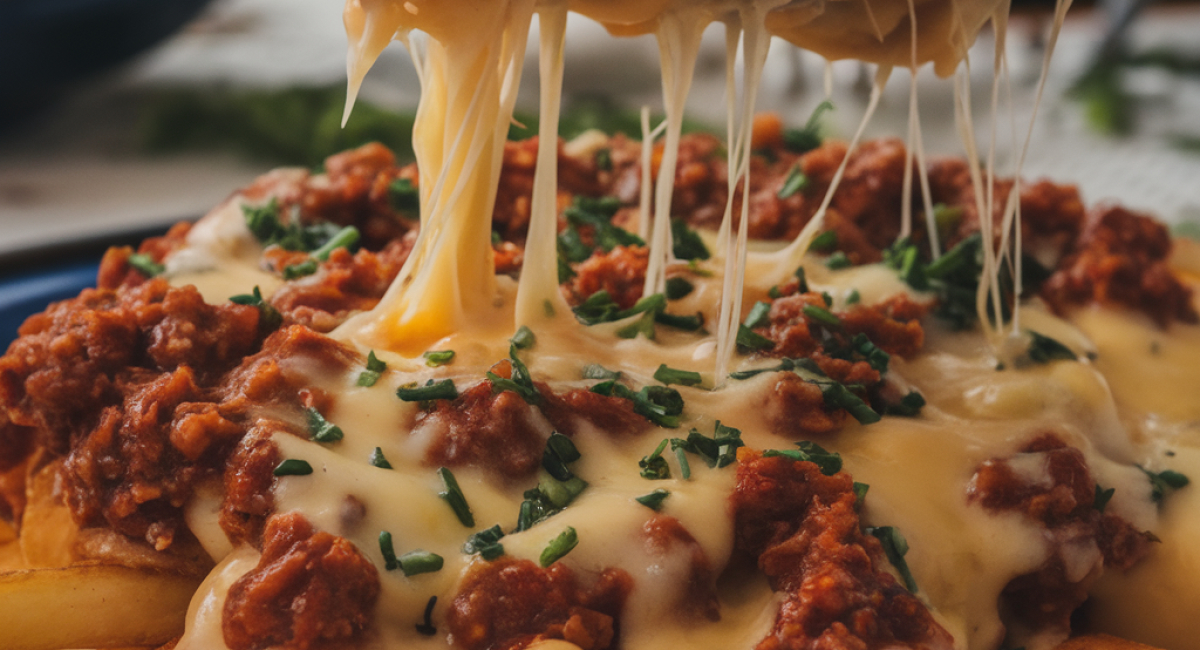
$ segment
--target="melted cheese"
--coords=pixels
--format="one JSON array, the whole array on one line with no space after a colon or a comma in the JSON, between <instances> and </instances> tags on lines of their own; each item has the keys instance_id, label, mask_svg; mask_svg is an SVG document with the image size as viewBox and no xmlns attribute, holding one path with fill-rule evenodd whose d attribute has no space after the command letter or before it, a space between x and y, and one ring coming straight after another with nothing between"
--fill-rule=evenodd
<instances>
[{"instance_id":1,"label":"melted cheese","mask_svg":"<svg viewBox=\"0 0 1200 650\"><path fill-rule=\"evenodd\" d=\"M378 308L348 321L334 336L387 359L389 370L374 389L355 386L356 370L338 378L311 373L311 384L338 396L327 417L347 433L343 441L327 446L280 433L272 438L284 457L307 459L316 470L312 476L282 478L274 492L278 511L300 511L319 528L348 538L380 568L379 531L392 532L397 554L422 548L445 557L444 570L411 578L381 570L382 593L367 648L445 648L451 639L419 636L414 628L430 595L439 595L436 623L474 559L459 552L468 533L437 496L441 484L421 459L438 430L429 421L415 427L415 406L395 400L394 387L431 378L453 378L461 390L482 378L483 370L508 354L507 339L519 323L534 326L538 344L521 355L535 377L560 389L578 385L582 364L593 362L622 370L636 384L650 384L659 364L703 373L707 388L721 384L735 360L732 336L746 309L803 262L814 290L830 292L838 309L855 290L868 305L909 290L881 265L830 271L804 253L822 224L819 215L791 246L771 254L748 251L746 206L735 237L729 205L710 272L673 310L702 313L719 327L716 336L660 331L657 340L614 338L620 323L581 328L571 316L554 283L556 138L565 11L589 15L616 33L656 33L660 43L666 111L664 154L650 210L649 117L644 113L642 228L652 244L646 292L659 292L672 261L668 220L681 120L701 32L714 19L728 22L730 59L741 39L747 66L740 95L730 69L730 189L748 182L749 122L769 32L833 58L852 56L881 63L871 104L854 140L860 138L892 66L913 67L931 61L943 76L954 70L980 27L1004 4L996 0L832 0L821 2L566 0L536 4L531 0L349 0L346 11L351 97L372 62L393 38L407 42L421 65L423 92L414 141L421 169L422 229L415 251ZM894 359L889 376L924 393L929 403L921 419L886 418L871 427L852 425L824 444L843 455L847 471L872 486L863 515L867 524L899 526L910 542L909 563L926 600L962 649L991 650L1004 640L996 599L1010 579L1039 567L1051 551L1041 529L1018 515L991 514L967 502L966 485L984 459L1008 456L1035 435L1052 430L1084 452L1099 483L1118 489L1109 507L1141 528L1159 531L1165 545L1142 572L1108 581L1100 606L1118 610L1182 566L1176 589L1200 584L1199 570L1181 559L1196 530L1195 489L1159 516L1138 468L1164 430L1153 418L1167 417L1173 443L1195 445L1196 404L1147 388L1149 371L1129 373L1155 333L1119 314L1082 312L1072 325L1033 308L1024 315L1026 325L1099 357L1094 364L1065 362L998 372L995 348L979 334L930 330L930 350L913 360ZM677 558L649 553L638 533L652 513L632 499L659 486L671 491L663 511L684 523L719 574L731 555L733 522L725 504L735 474L693 464L694 478L650 483L639 477L637 461L671 433L658 429L618 439L585 426L576 441L583 455L574 470L591 485L569 508L532 529L503 538L507 554L532 560L567 525L577 529L580 543L563 561L582 575L617 566L636 578L622 624L623 648L750 648L770 629L779 600L760 575L721 577L721 622L680 620L675 609L687 568ZM519 284L493 273L490 225L502 150L530 20L535 10L541 15L543 118L525 271ZM230 283L272 285L253 265L260 252L238 227L240 213L233 202L201 223L167 266L174 282L199 282L207 299L224 301ZM220 605L230 584L257 562L253 551L223 546L211 503L200 496L189 507L188 522L214 558L225 557L196 596L181 649L220 649ZM771 433L766 396L774 378L766 374L716 390L684 388L686 427L711 430L714 419L739 428L751 448L780 448L795 442ZM481 530L496 523L511 530L526 484L500 484L478 470L455 470ZM1139 610L1138 618L1113 616L1112 629L1141 636L1153 620L1166 629L1187 631L1181 616ZM1200 329L1182 329L1159 341L1172 359L1200 359ZM1073 575L1085 575L1098 561L1095 547L1075 549L1067 559ZM418 359L430 348L457 350L453 365L429 370ZM1195 386L1196 365L1178 362L1167 382ZM1200 474L1200 461L1191 449L1176 455L1180 469ZM989 218L984 227L991 274L999 273ZM395 469L374 468L367 459L378 446ZM910 131L922 160L914 93ZM572 644L548 640L537 650L573 650ZM534 412L531 426L546 437L550 424ZM350 496L363 506L361 518L346 514ZM827 208L845 166L844 160L820 210ZM1043 468L1015 460L1035 480ZM978 191L981 213L991 216L990 200ZM959 111L969 116L969 95L960 95ZM427 45L409 35L414 29L430 36ZM973 179L981 187L984 174L974 162Z\"/></svg>"}]
</instances>

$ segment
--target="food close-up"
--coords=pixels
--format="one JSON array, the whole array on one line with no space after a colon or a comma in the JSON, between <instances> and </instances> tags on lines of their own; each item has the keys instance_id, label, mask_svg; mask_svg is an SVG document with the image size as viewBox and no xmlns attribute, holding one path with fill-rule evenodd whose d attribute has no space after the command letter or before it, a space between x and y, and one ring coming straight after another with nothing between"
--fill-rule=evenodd
<instances>
[{"instance_id":1,"label":"food close-up","mask_svg":"<svg viewBox=\"0 0 1200 650\"><path fill-rule=\"evenodd\" d=\"M420 71L411 163L378 142L335 153L315 168L280 167L237 189L200 219L104 253L94 285L27 318L0 361L0 647L21 650L161 648L183 650L378 650L406 648L477 650L808 649L1115 650L1200 648L1200 495L1192 481L1200 474L1200 247L1141 210L1084 196L1073 182L1000 172L965 103L966 155L924 150L916 117L903 137L830 137L822 121L839 108L823 101L808 120L792 123L755 105L769 47L800 47L831 60L862 59L876 72L861 123L869 122L892 70L930 68L949 84L982 29L1003 49L1008 3L984 1L348 0L343 17L349 42L347 119L368 70L389 44L404 43ZM641 132L558 135L568 12L600 22L615 38L653 33L662 54L663 117L641 113ZM729 124L723 133L684 129L684 108L704 29L719 22L727 32ZM527 45L538 48L540 103L536 136L509 138ZM1068 4L1059 3L1051 20L1048 61ZM1019 160L1031 144L1019 128Z\"/></svg>"}]
</instances>

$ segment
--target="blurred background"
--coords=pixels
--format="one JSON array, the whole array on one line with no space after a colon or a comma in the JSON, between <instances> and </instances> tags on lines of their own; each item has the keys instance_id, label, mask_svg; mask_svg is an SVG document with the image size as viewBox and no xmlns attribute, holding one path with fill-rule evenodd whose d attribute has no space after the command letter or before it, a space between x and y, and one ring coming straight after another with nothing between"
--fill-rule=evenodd
<instances>
[{"instance_id":1,"label":"blurred background","mask_svg":"<svg viewBox=\"0 0 1200 650\"><path fill-rule=\"evenodd\" d=\"M368 78L361 100L345 131L338 124L344 99L345 49L340 0L0 0L0 273L35 262L61 262L103 243L137 237L182 219L194 219L261 172L280 165L318 166L327 154L376 138L408 156L408 132L418 92L416 76L402 46L390 47ZM1109 5L1076 4L1061 38L1023 175L1078 183L1088 203L1116 199L1176 223L1200 217L1200 4L1149 4L1142 0L1105 0ZM651 38L617 41L591 22L572 16L568 38L565 135L590 126L619 127L643 105L662 108L656 46ZM1008 40L1011 99L1001 99L997 141L1002 170L1011 170L1013 143L1025 133L1053 5L1031 1L1015 7ZM787 123L802 124L824 96L825 61L777 40L772 49L758 108L780 112ZM690 106L691 126L724 128L724 29L707 32ZM962 155L954 120L952 84L924 69L917 77L926 144L930 153ZM832 65L834 111L825 124L829 135L849 137L863 115L872 71L852 61ZM992 34L984 32L973 51L970 78L980 140L989 138ZM909 73L895 72L867 135L904 135L907 124ZM524 123L533 128L537 93L536 44L529 49L520 104Z\"/></svg>"}]
</instances>

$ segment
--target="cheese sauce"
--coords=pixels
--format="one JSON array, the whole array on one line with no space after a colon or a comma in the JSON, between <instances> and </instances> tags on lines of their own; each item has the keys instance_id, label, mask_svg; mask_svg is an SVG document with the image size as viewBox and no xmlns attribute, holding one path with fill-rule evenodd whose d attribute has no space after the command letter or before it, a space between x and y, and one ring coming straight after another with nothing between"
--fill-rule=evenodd
<instances>
[{"instance_id":1,"label":"cheese sauce","mask_svg":"<svg viewBox=\"0 0 1200 650\"><path fill-rule=\"evenodd\" d=\"M805 253L807 239L777 253L748 253L744 229L734 237L728 209L720 253L692 278L697 290L671 307L721 325L716 335L660 331L657 340L615 338L620 322L584 328L573 318L554 283L556 128L566 10L600 20L614 33L655 33L660 41L667 117L664 155L654 199L647 292L659 291L672 264L668 219L682 114L702 29L715 20L728 21L756 69L765 57L765 30L834 59L850 55L882 63L875 100L891 66L933 62L940 75L952 73L980 27L1002 7L1002 2L810 2L575 0L536 4L531 0L350 0L346 7L351 97L376 56L395 38L408 44L420 66L423 92L413 141L420 167L422 227L414 252L377 308L349 320L332 335L389 363L375 387L356 386L357 369L342 376L311 375L311 385L337 396L327 418L345 431L344 440L324 445L279 432L272 438L283 457L307 460L315 470L310 476L280 478L274 495L278 512L300 512L319 529L348 538L380 569L381 595L365 648L447 648L448 635L422 636L416 630L430 596L437 596L436 625L476 557L460 552L466 536L495 524L512 531L527 484L509 484L467 467L455 471L478 525L465 528L439 496L441 481L423 459L438 424L417 421L417 407L394 397L398 385L451 377L461 391L482 380L487 367L508 356L508 339L520 324L532 326L538 342L521 353L534 378L560 389L582 385L581 368L589 362L620 370L636 385L651 384L659 364L702 373L701 387L679 389L687 405L682 427L616 437L581 423L574 472L590 485L565 511L501 541L508 555L533 560L566 527L576 528L580 544L562 561L583 577L620 567L635 579L621 622L622 648L751 648L771 629L779 600L761 575L722 575L718 585L723 617L717 622L684 621L676 614L689 566L648 550L639 532L654 512L633 500L659 487L671 492L662 509L692 533L717 575L722 573L732 554L733 522L728 502L736 471L693 463L691 480L647 481L637 463L663 440L694 427L708 434L717 420L739 429L750 448L786 448L797 442L771 433L765 406L774 373L725 383L726 372L751 363L733 355L732 335L747 309L803 262L814 290L830 292L838 309L854 291L869 305L908 290L890 270L877 265L831 271ZM887 417L870 427L852 424L819 444L842 454L847 472L871 486L863 512L864 524L899 527L910 543L908 562L924 599L961 649L991 650L1005 639L996 601L1009 580L1039 568L1052 551L1044 529L1018 514L992 513L967 501L967 486L981 462L1012 455L1032 438L1050 431L1083 452L1098 483L1116 490L1108 508L1164 540L1154 557L1127 576L1106 579L1098 600L1101 611L1118 612L1170 576L1175 599L1200 596L1200 568L1188 552L1200 518L1194 488L1159 513L1138 463L1200 473L1195 403L1179 394L1199 374L1200 328L1177 327L1164 333L1131 316L1090 309L1065 322L1033 307L1023 312L1024 324L1097 359L999 370L996 350L980 331L955 333L929 326L927 351L912 360L893 358L889 376L920 391L929 401L920 418ZM541 13L543 120L525 270L519 283L494 274L490 241L491 212L530 19ZM219 302L255 283L268 294L279 282L255 267L260 251L244 229L237 197L198 225L167 266L173 282L197 284L208 301ZM195 598L180 650L221 649L221 605L229 586L258 560L252 550L223 547L211 504L200 498L189 509L188 523L220 563ZM445 558L443 570L410 578L384 567L378 537L390 531L397 555L421 548ZM1165 605L1108 617L1110 629L1138 636L1153 627L1186 631L1189 623ZM743 87L741 116L730 125L731 150L747 151L757 71ZM1083 577L1101 561L1094 545L1069 551L1068 572ZM454 364L427 369L419 355L429 349L455 349ZM394 468L374 468L369 458L378 447ZM1045 468L1013 461L1035 483ZM549 437L550 423L533 411L531 425ZM537 643L538 650L570 650L568 642ZM1164 440L1178 449L1169 459L1160 455Z\"/></svg>"}]
</instances>

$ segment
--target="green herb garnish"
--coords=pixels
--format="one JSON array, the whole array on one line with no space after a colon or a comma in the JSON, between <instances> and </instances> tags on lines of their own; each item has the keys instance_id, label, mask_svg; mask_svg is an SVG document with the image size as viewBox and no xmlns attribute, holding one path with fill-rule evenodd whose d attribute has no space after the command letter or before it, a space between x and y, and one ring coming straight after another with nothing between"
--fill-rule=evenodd
<instances>
[{"instance_id":1,"label":"green herb garnish","mask_svg":"<svg viewBox=\"0 0 1200 650\"><path fill-rule=\"evenodd\" d=\"M815 443L807 441L796 442L799 449L767 450L763 452L763 457L772 457L779 456L798 461L812 462L818 467L822 474L829 476L836 474L841 470L843 465L840 454L828 451Z\"/></svg>"},{"instance_id":2,"label":"green herb garnish","mask_svg":"<svg viewBox=\"0 0 1200 650\"><path fill-rule=\"evenodd\" d=\"M655 511L661 510L663 502L670 494L667 490L659 488L648 494L634 498L638 503Z\"/></svg>"},{"instance_id":3,"label":"green herb garnish","mask_svg":"<svg viewBox=\"0 0 1200 650\"><path fill-rule=\"evenodd\" d=\"M443 567L444 560L441 556L434 553L418 549L405 554L395 560L403 574L407 577L440 571Z\"/></svg>"},{"instance_id":4,"label":"green herb garnish","mask_svg":"<svg viewBox=\"0 0 1200 650\"><path fill-rule=\"evenodd\" d=\"M907 589L913 593L917 593L917 585L904 558L908 550L908 545L903 535L896 528L889 526L864 528L864 532L875 537L879 540L888 559L900 575Z\"/></svg>"},{"instance_id":5,"label":"green herb garnish","mask_svg":"<svg viewBox=\"0 0 1200 650\"><path fill-rule=\"evenodd\" d=\"M455 356L455 350L443 350L439 351L428 351L423 354L423 358L427 366L432 367L439 367L451 363Z\"/></svg>"},{"instance_id":6,"label":"green herb garnish","mask_svg":"<svg viewBox=\"0 0 1200 650\"><path fill-rule=\"evenodd\" d=\"M777 193L777 198L784 200L807 188L809 181L808 177L800 170L799 165L794 165L785 179Z\"/></svg>"},{"instance_id":7,"label":"green herb garnish","mask_svg":"<svg viewBox=\"0 0 1200 650\"><path fill-rule=\"evenodd\" d=\"M689 228L682 219L672 219L671 224L673 251L675 257L682 260L707 260L710 256L710 252L697 232Z\"/></svg>"},{"instance_id":8,"label":"green herb garnish","mask_svg":"<svg viewBox=\"0 0 1200 650\"><path fill-rule=\"evenodd\" d=\"M276 466L273 471L273 476L301 476L313 474L313 467L306 461L298 459L285 459Z\"/></svg>"},{"instance_id":9,"label":"green herb garnish","mask_svg":"<svg viewBox=\"0 0 1200 650\"><path fill-rule=\"evenodd\" d=\"M694 386L702 383L703 379L699 372L682 370L671 368L664 364L661 364L654 374L654 379L666 385L670 385L674 384L688 386Z\"/></svg>"},{"instance_id":10,"label":"green herb garnish","mask_svg":"<svg viewBox=\"0 0 1200 650\"><path fill-rule=\"evenodd\" d=\"M458 483L450 469L442 467L437 470L437 474L443 483L444 491L438 493L439 497L443 499L451 508L462 525L468 528L473 528L475 524L474 516Z\"/></svg>"},{"instance_id":11,"label":"green herb garnish","mask_svg":"<svg viewBox=\"0 0 1200 650\"><path fill-rule=\"evenodd\" d=\"M129 266L143 275L149 278L155 277L162 274L165 270L165 266L155 261L150 255L135 253L126 258Z\"/></svg>"},{"instance_id":12,"label":"green herb garnish","mask_svg":"<svg viewBox=\"0 0 1200 650\"><path fill-rule=\"evenodd\" d=\"M663 439L653 452L639 461L640 473L641 477L650 480L661 480L670 478L670 470L666 460L662 455L668 444L668 439Z\"/></svg>"},{"instance_id":13,"label":"green herb garnish","mask_svg":"<svg viewBox=\"0 0 1200 650\"><path fill-rule=\"evenodd\" d=\"M833 109L833 104L827 100L822 102L816 107L803 128L799 129L786 129L783 134L783 144L785 148L794 153L802 154L821 146L823 139L821 132L820 119L824 113Z\"/></svg>"},{"instance_id":14,"label":"green herb garnish","mask_svg":"<svg viewBox=\"0 0 1200 650\"><path fill-rule=\"evenodd\" d=\"M578 543L578 539L576 531L573 527L568 527L558 536L544 549L539 558L539 564L545 569L569 553Z\"/></svg>"},{"instance_id":15,"label":"green herb garnish","mask_svg":"<svg viewBox=\"0 0 1200 650\"><path fill-rule=\"evenodd\" d=\"M379 447L375 447L369 458L369 461L373 466L384 469L394 469L384 455L382 449Z\"/></svg>"},{"instance_id":16,"label":"green herb garnish","mask_svg":"<svg viewBox=\"0 0 1200 650\"><path fill-rule=\"evenodd\" d=\"M381 553L385 561L385 570L391 571L400 567L399 563L395 553L392 534L387 531L381 531L378 537L378 541Z\"/></svg>"},{"instance_id":17,"label":"green herb garnish","mask_svg":"<svg viewBox=\"0 0 1200 650\"><path fill-rule=\"evenodd\" d=\"M668 300L678 300L690 294L694 289L694 285L685 278L676 276L666 280L665 289L665 293Z\"/></svg>"},{"instance_id":18,"label":"green herb garnish","mask_svg":"<svg viewBox=\"0 0 1200 650\"><path fill-rule=\"evenodd\" d=\"M418 386L415 382L399 387L396 392L398 398L407 402L426 402L434 400L453 400L459 396L453 380L447 379L436 381L430 378L424 386Z\"/></svg>"},{"instance_id":19,"label":"green herb garnish","mask_svg":"<svg viewBox=\"0 0 1200 650\"><path fill-rule=\"evenodd\" d=\"M282 314L269 303L263 299L260 288L256 285L251 294L241 294L230 297L230 301L236 304L256 307L260 313L259 327L261 331L273 331L281 325L283 320Z\"/></svg>"},{"instance_id":20,"label":"green herb garnish","mask_svg":"<svg viewBox=\"0 0 1200 650\"><path fill-rule=\"evenodd\" d=\"M322 443L330 443L342 440L344 436L343 431L337 426L331 423L314 407L309 407L306 412L307 425L311 440Z\"/></svg>"},{"instance_id":21,"label":"green herb garnish","mask_svg":"<svg viewBox=\"0 0 1200 650\"><path fill-rule=\"evenodd\" d=\"M484 560L491 561L505 554L504 548L499 542L505 535L498 524L492 527L470 535L462 547L462 552L468 555L479 554Z\"/></svg>"},{"instance_id":22,"label":"green herb garnish","mask_svg":"<svg viewBox=\"0 0 1200 650\"><path fill-rule=\"evenodd\" d=\"M357 386L364 387L371 387L375 385L383 372L387 369L386 363L378 359L372 349L368 355L366 363L366 369L359 374L356 382Z\"/></svg>"}]
</instances>

